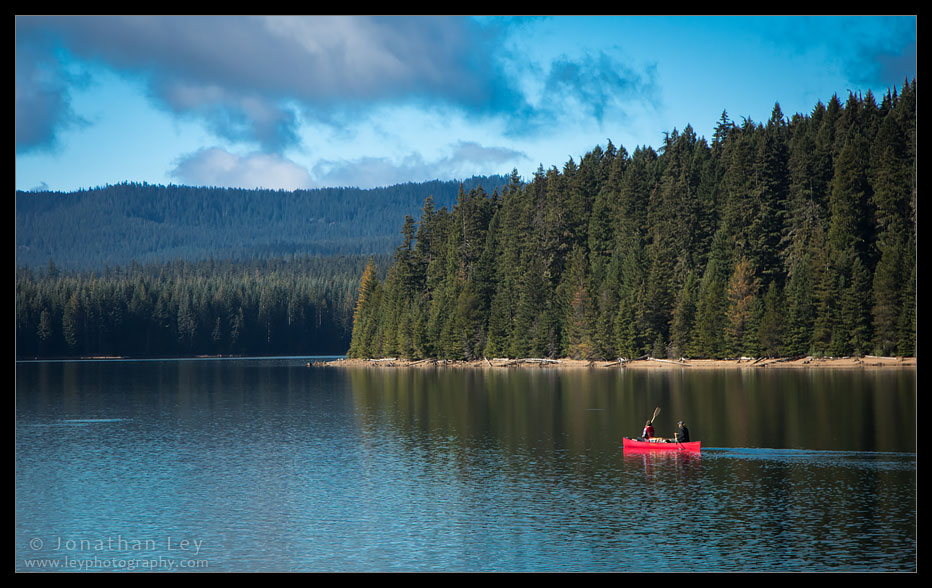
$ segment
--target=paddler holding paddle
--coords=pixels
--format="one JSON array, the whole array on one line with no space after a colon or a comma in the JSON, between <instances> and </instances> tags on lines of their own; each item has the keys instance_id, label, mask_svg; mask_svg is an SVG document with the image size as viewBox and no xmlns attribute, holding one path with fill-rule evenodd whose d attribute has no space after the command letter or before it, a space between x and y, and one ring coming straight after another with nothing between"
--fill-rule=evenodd
<instances>
[{"instance_id":1,"label":"paddler holding paddle","mask_svg":"<svg viewBox=\"0 0 932 588\"><path fill-rule=\"evenodd\" d=\"M639 441L642 440L646 441L651 439L654 435L654 429L649 419L645 424L644 430L643 430L641 438L638 439Z\"/></svg>"},{"instance_id":2,"label":"paddler holding paddle","mask_svg":"<svg viewBox=\"0 0 932 588\"><path fill-rule=\"evenodd\" d=\"M674 438L676 442L681 443L685 443L689 442L689 433L688 429L683 421L678 421L677 426L678 427L676 432L674 432Z\"/></svg>"},{"instance_id":3,"label":"paddler holding paddle","mask_svg":"<svg viewBox=\"0 0 932 588\"><path fill-rule=\"evenodd\" d=\"M641 441L648 441L654 437L654 429L652 425L653 420L657 417L660 411L659 405L655 410L651 419L647 420L641 437L636 440Z\"/></svg>"}]
</instances>

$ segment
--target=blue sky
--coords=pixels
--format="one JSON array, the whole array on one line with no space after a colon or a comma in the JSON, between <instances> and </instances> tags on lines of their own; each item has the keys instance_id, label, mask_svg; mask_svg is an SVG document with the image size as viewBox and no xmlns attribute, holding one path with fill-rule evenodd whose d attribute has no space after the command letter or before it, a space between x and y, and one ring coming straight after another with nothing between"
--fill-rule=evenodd
<instances>
[{"instance_id":1,"label":"blue sky","mask_svg":"<svg viewBox=\"0 0 932 588\"><path fill-rule=\"evenodd\" d=\"M540 165L559 167L609 140L633 153L636 146L660 146L664 133L690 125L707 139L724 110L732 120L766 121L777 101L786 115L809 113L818 101L871 89L878 97L916 75L916 16L734 17L621 16L601 17L133 16L16 17L15 95L16 189L69 191L125 181L281 189L345 186L367 187L517 171L527 180Z\"/></svg>"}]
</instances>

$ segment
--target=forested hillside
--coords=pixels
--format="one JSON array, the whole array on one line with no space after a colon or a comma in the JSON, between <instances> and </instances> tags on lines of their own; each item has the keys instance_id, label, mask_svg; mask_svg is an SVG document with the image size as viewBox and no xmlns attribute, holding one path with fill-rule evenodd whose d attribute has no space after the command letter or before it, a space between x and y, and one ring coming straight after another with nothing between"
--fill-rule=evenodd
<instances>
[{"instance_id":1,"label":"forested hillside","mask_svg":"<svg viewBox=\"0 0 932 588\"><path fill-rule=\"evenodd\" d=\"M350 356L401 356L411 358L546 357L609 358L624 357L707 357L878 354L914 355L916 348L916 81L877 99L869 93L817 104L810 114L785 117L777 104L768 122L733 121L724 112L710 141L696 136L691 127L669 133L661 149L637 148L632 154L610 142L559 168L541 169L524 185L516 175L502 191L464 189L450 211L427 199L418 223L410 215L402 225L403 240L383 281L370 266L360 282Z\"/></svg>"},{"instance_id":2,"label":"forested hillside","mask_svg":"<svg viewBox=\"0 0 932 588\"><path fill-rule=\"evenodd\" d=\"M167 357L201 355L281 355L344 354L349 344L356 290L368 258L384 272L390 261L389 255L372 258L358 256L317 258L305 257L257 261L210 261L191 263L182 261L140 265L99 273L62 271L52 264L40 272L21 267L16 274L16 349L18 358L77 356Z\"/></svg>"},{"instance_id":3,"label":"forested hillside","mask_svg":"<svg viewBox=\"0 0 932 588\"><path fill-rule=\"evenodd\" d=\"M367 255L391 252L397 244L398 230L406 214L414 214L430 194L441 204L454 205L460 181L432 181L372 189L340 188L289 191L251 190L126 183L70 193L38 192L17 192L15 202L16 264L39 269L52 260L59 268L98 271L110 266L175 260L238 259L246 260L294 255ZM462 182L467 190L483 184L489 190L508 181L505 176L474 177Z\"/></svg>"}]
</instances>

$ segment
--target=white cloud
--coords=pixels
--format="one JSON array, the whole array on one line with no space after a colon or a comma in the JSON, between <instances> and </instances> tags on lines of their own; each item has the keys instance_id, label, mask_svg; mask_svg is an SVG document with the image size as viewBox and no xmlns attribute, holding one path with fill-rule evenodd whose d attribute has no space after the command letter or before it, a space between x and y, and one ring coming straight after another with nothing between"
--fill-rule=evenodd
<instances>
[{"instance_id":1,"label":"white cloud","mask_svg":"<svg viewBox=\"0 0 932 588\"><path fill-rule=\"evenodd\" d=\"M311 179L306 169L284 157L262 153L253 153L241 156L229 152L219 147L201 149L178 159L176 167L171 171L171 175L187 185L224 187L282 189L286 190L305 189L311 187Z\"/></svg>"},{"instance_id":2,"label":"white cloud","mask_svg":"<svg viewBox=\"0 0 932 588\"><path fill-rule=\"evenodd\" d=\"M313 166L317 186L350 186L364 188L384 186L413 181L460 179L481 175L509 172L517 163L528 159L524 153L504 147L485 147L475 142L459 141L452 146L450 153L428 161L419 153L413 151L399 160L386 157L365 157L349 160L320 160Z\"/></svg>"}]
</instances>

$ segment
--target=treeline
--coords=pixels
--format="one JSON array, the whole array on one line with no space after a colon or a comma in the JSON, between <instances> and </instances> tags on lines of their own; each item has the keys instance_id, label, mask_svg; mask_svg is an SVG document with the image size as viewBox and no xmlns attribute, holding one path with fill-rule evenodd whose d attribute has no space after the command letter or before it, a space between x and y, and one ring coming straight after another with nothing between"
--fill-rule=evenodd
<instances>
[{"instance_id":1,"label":"treeline","mask_svg":"<svg viewBox=\"0 0 932 588\"><path fill-rule=\"evenodd\" d=\"M293 255L364 255L390 253L397 244L397 230L406 215L417 213L427 195L453 206L460 183L456 181L432 181L369 189L349 188L329 188L309 190L259 190L125 183L69 193L47 192L17 192L15 199L15 236L17 264L40 269L52 258L62 269L95 270L110 266L184 259L194 261L220 256L233 259L274 258ZM507 176L483 176L463 180L467 190L480 184L487 186L507 183Z\"/></svg>"},{"instance_id":2,"label":"treeline","mask_svg":"<svg viewBox=\"0 0 932 588\"><path fill-rule=\"evenodd\" d=\"M178 261L110 269L98 273L61 271L51 261L43 272L21 267L17 269L15 312L17 358L96 356L169 357L200 355L286 355L343 354L350 343L353 311L357 287L367 259L384 270L390 264L389 254L377 258L355 257L304 257L244 262L210 260L196 263Z\"/></svg>"},{"instance_id":3,"label":"treeline","mask_svg":"<svg viewBox=\"0 0 932 588\"><path fill-rule=\"evenodd\" d=\"M602 358L633 357L708 357L879 354L913 355L916 347L916 81L908 82L899 90L888 91L879 104L871 93L817 103L811 114L785 117L777 104L767 123L732 122L724 112L709 143L690 128L669 133L661 149L638 148L631 154L609 142L558 169L540 169L525 185L515 173L503 190L463 189L451 211L427 199L417 224L410 215L403 224L403 239L384 281L370 267L362 277L349 355L357 357L398 356L413 358L548 357Z\"/></svg>"}]
</instances>

